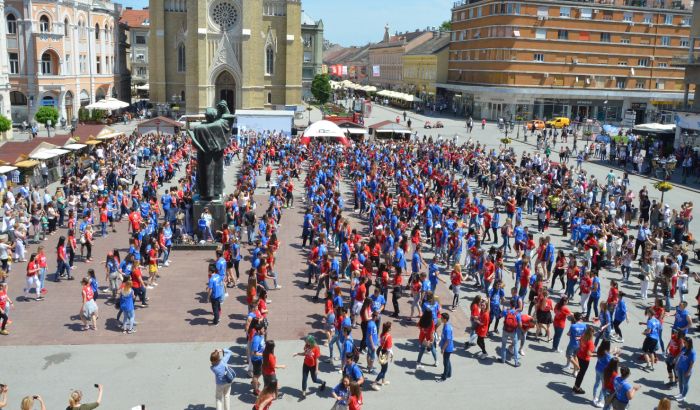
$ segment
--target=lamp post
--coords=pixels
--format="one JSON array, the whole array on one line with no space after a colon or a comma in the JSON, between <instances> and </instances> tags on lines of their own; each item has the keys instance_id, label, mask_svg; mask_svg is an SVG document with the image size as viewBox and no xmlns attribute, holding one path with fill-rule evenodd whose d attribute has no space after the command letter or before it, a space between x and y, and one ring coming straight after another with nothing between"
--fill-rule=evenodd
<instances>
[{"instance_id":1,"label":"lamp post","mask_svg":"<svg viewBox=\"0 0 700 410\"><path fill-rule=\"evenodd\" d=\"M50 129L50 128L52 124L52 120L48 119L46 123L47 133L48 138L51 138Z\"/></svg>"}]
</instances>

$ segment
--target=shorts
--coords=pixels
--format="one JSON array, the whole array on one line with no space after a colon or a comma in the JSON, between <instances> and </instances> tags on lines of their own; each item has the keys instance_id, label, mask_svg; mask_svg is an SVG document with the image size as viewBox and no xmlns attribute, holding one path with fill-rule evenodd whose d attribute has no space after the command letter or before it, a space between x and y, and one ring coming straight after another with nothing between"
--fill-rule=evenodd
<instances>
[{"instance_id":1,"label":"shorts","mask_svg":"<svg viewBox=\"0 0 700 410\"><path fill-rule=\"evenodd\" d=\"M253 374L255 377L259 377L262 373L262 360L257 360L259 361L252 361L253 369Z\"/></svg>"},{"instance_id":2,"label":"shorts","mask_svg":"<svg viewBox=\"0 0 700 410\"><path fill-rule=\"evenodd\" d=\"M84 317L89 318L96 314L97 314L98 308L98 307L94 300L90 300L85 303L83 307L82 312Z\"/></svg>"},{"instance_id":3,"label":"shorts","mask_svg":"<svg viewBox=\"0 0 700 410\"><path fill-rule=\"evenodd\" d=\"M157 265L149 264L149 274L152 274L157 273Z\"/></svg>"},{"instance_id":4,"label":"shorts","mask_svg":"<svg viewBox=\"0 0 700 410\"><path fill-rule=\"evenodd\" d=\"M369 349L368 347L367 351L367 355L368 359L375 360L376 356L376 350L374 349Z\"/></svg>"},{"instance_id":5,"label":"shorts","mask_svg":"<svg viewBox=\"0 0 700 410\"><path fill-rule=\"evenodd\" d=\"M273 375L263 375L263 384L265 387L271 384L276 383L277 383L277 379L275 374L271 374Z\"/></svg>"},{"instance_id":6,"label":"shorts","mask_svg":"<svg viewBox=\"0 0 700 410\"><path fill-rule=\"evenodd\" d=\"M538 324L543 324L547 325L552 323L552 315L550 311L542 311L538 310L536 315Z\"/></svg>"},{"instance_id":7,"label":"shorts","mask_svg":"<svg viewBox=\"0 0 700 410\"><path fill-rule=\"evenodd\" d=\"M647 354L652 354L656 351L658 343L658 341L657 340L647 336L643 342L642 351Z\"/></svg>"},{"instance_id":8,"label":"shorts","mask_svg":"<svg viewBox=\"0 0 700 410\"><path fill-rule=\"evenodd\" d=\"M226 264L227 269L232 269L233 267L233 261L227 261Z\"/></svg>"},{"instance_id":9,"label":"shorts","mask_svg":"<svg viewBox=\"0 0 700 410\"><path fill-rule=\"evenodd\" d=\"M359 315L362 307L363 302L358 301L354 301L352 311L353 315Z\"/></svg>"},{"instance_id":10,"label":"shorts","mask_svg":"<svg viewBox=\"0 0 700 410\"><path fill-rule=\"evenodd\" d=\"M566 350L566 356L569 357L573 357L577 352L579 348L579 346L575 344L568 344Z\"/></svg>"}]
</instances>

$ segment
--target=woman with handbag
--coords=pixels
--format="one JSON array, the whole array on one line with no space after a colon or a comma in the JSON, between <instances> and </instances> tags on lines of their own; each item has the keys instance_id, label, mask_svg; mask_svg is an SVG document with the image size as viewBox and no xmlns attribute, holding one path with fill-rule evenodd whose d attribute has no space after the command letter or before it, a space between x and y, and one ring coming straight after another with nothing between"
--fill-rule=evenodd
<instances>
[{"instance_id":1,"label":"woman with handbag","mask_svg":"<svg viewBox=\"0 0 700 410\"><path fill-rule=\"evenodd\" d=\"M430 351L434 359L434 366L437 366L437 357L435 349L433 347L433 342L435 329L435 325L433 321L433 317L432 313L429 309L425 309L418 322L419 332L419 352L417 360L416 370L422 369L421 359L427 348Z\"/></svg>"},{"instance_id":2,"label":"woman with handbag","mask_svg":"<svg viewBox=\"0 0 700 410\"><path fill-rule=\"evenodd\" d=\"M217 349L211 353L210 358L211 365L210 368L215 376L216 391L215 389L216 407L217 410L230 410L230 395L231 385L235 377L235 374L232 369L228 366L228 362L232 354L232 351L228 349Z\"/></svg>"},{"instance_id":3,"label":"woman with handbag","mask_svg":"<svg viewBox=\"0 0 700 410\"><path fill-rule=\"evenodd\" d=\"M381 367L378 375L371 387L376 391L380 390L380 386L389 384L389 381L385 381L385 377L388 369L389 362L393 360L393 339L391 333L392 322L386 322L382 324L382 329L378 351L378 361Z\"/></svg>"}]
</instances>

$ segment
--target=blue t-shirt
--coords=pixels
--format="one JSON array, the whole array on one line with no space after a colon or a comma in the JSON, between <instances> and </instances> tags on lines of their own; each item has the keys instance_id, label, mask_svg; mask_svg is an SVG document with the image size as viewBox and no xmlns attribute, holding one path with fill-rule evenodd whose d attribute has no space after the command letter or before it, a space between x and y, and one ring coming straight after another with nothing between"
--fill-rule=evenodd
<instances>
[{"instance_id":1,"label":"blue t-shirt","mask_svg":"<svg viewBox=\"0 0 700 410\"><path fill-rule=\"evenodd\" d=\"M572 323L569 330L569 337L570 335L569 346L571 347L575 347L579 345L579 340L585 332L587 325L584 323Z\"/></svg>"},{"instance_id":2,"label":"blue t-shirt","mask_svg":"<svg viewBox=\"0 0 700 410\"><path fill-rule=\"evenodd\" d=\"M376 323L373 319L367 322L366 339L366 344L371 347L375 349L377 348L379 343L379 339L377 327Z\"/></svg>"},{"instance_id":3,"label":"blue t-shirt","mask_svg":"<svg viewBox=\"0 0 700 410\"><path fill-rule=\"evenodd\" d=\"M674 330L686 327L688 324L688 318L689 314L687 310L678 308L676 310L674 322L672 327Z\"/></svg>"},{"instance_id":4,"label":"blue t-shirt","mask_svg":"<svg viewBox=\"0 0 700 410\"><path fill-rule=\"evenodd\" d=\"M352 381L357 381L361 378L363 377L362 372L358 365L354 363L353 363L349 365L345 365L343 369L343 374L348 377Z\"/></svg>"},{"instance_id":5,"label":"blue t-shirt","mask_svg":"<svg viewBox=\"0 0 700 410\"><path fill-rule=\"evenodd\" d=\"M681 353L678 357L677 365L677 371L683 373L687 373L690 368L691 363L695 363L696 359L696 353L694 349L689 351L687 348L684 348Z\"/></svg>"},{"instance_id":6,"label":"blue t-shirt","mask_svg":"<svg viewBox=\"0 0 700 410\"><path fill-rule=\"evenodd\" d=\"M616 307L614 312L613 319L616 321L621 322L625 320L627 316L627 308L624 299L620 299Z\"/></svg>"},{"instance_id":7,"label":"blue t-shirt","mask_svg":"<svg viewBox=\"0 0 700 410\"><path fill-rule=\"evenodd\" d=\"M440 344L444 351L450 353L454 351L453 334L453 329L452 325L448 321L443 327L443 329Z\"/></svg>"},{"instance_id":8,"label":"blue t-shirt","mask_svg":"<svg viewBox=\"0 0 700 410\"><path fill-rule=\"evenodd\" d=\"M251 361L255 362L259 362L263 360L262 354L264 350L265 346L265 341L262 335L258 334L254 334L251 344ZM254 353L260 353L261 355L257 357Z\"/></svg>"},{"instance_id":9,"label":"blue t-shirt","mask_svg":"<svg viewBox=\"0 0 700 410\"><path fill-rule=\"evenodd\" d=\"M211 291L211 299L219 299L223 297L224 293L224 286L222 276L214 272L210 278L208 283L208 287Z\"/></svg>"},{"instance_id":10,"label":"blue t-shirt","mask_svg":"<svg viewBox=\"0 0 700 410\"><path fill-rule=\"evenodd\" d=\"M595 370L598 374L599 373L603 372L605 368L611 360L612 356L609 352L606 352L603 356L599 356L595 366Z\"/></svg>"},{"instance_id":11,"label":"blue t-shirt","mask_svg":"<svg viewBox=\"0 0 700 410\"><path fill-rule=\"evenodd\" d=\"M614 380L615 395L616 399L622 403L628 403L629 400L626 393L632 389L632 385L621 377L617 376Z\"/></svg>"},{"instance_id":12,"label":"blue t-shirt","mask_svg":"<svg viewBox=\"0 0 700 410\"><path fill-rule=\"evenodd\" d=\"M129 312L134 311L134 295L133 291L130 291L129 294L125 295L122 293L120 293L120 301L119 299L120 305L120 310L124 311L125 312Z\"/></svg>"},{"instance_id":13,"label":"blue t-shirt","mask_svg":"<svg viewBox=\"0 0 700 410\"><path fill-rule=\"evenodd\" d=\"M658 341L659 339L659 334L660 322L654 317L651 318L647 320L647 329L648 331L647 336L653 339Z\"/></svg>"},{"instance_id":14,"label":"blue t-shirt","mask_svg":"<svg viewBox=\"0 0 700 410\"><path fill-rule=\"evenodd\" d=\"M382 306L386 305L386 301L383 295L380 295L382 294L376 296L371 294L370 299L373 301L372 306L372 311L380 311L382 307Z\"/></svg>"}]
</instances>

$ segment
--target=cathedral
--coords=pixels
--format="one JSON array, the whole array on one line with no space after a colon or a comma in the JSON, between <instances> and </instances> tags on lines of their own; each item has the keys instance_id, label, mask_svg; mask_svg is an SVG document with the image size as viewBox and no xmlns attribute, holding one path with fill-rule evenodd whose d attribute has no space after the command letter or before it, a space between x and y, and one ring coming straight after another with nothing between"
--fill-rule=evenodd
<instances>
[{"instance_id":1,"label":"cathedral","mask_svg":"<svg viewBox=\"0 0 700 410\"><path fill-rule=\"evenodd\" d=\"M302 95L302 70L303 42L301 36L301 0L150 0L149 77L151 101L156 104L175 104L188 114L197 114L225 99L232 112L236 109L267 109L300 104Z\"/></svg>"}]
</instances>

